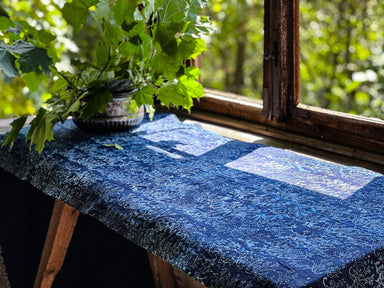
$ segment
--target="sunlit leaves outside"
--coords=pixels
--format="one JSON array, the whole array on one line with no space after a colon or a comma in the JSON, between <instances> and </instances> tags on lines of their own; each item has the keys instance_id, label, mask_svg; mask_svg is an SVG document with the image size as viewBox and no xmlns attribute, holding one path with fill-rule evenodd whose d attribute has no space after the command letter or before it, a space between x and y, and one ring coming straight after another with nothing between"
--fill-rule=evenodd
<instances>
[{"instance_id":1,"label":"sunlit leaves outside","mask_svg":"<svg viewBox=\"0 0 384 288\"><path fill-rule=\"evenodd\" d=\"M201 79L204 86L212 88L240 94L255 98L261 98L262 84L263 41L264 29L263 19L264 11L263 4L265 0L211 0L209 3L209 14L215 22L216 30L207 43L207 51L203 54L202 61L202 72Z\"/></svg>"},{"instance_id":2,"label":"sunlit leaves outside","mask_svg":"<svg viewBox=\"0 0 384 288\"><path fill-rule=\"evenodd\" d=\"M377 0L356 1L352 0L316 0L300 0L301 72L301 103L366 116L384 118L384 28L384 2ZM263 0L212 0L209 4L208 14L212 17L217 27L215 34L208 40L208 49L203 56L201 78L204 86L261 99L262 83L263 37ZM33 18L25 18L25 32L39 35L38 39L43 43L77 50L76 46L69 42L63 37L53 40L50 34L44 33L42 28L55 27L58 35L63 35L68 28L59 16L59 11L66 2L62 0L26 1L4 0L3 4L14 7L14 11L8 12L21 14L25 12L35 14ZM12 79L0 72L0 117L35 113L38 104L42 102L41 97L48 98L48 94L42 94L41 86L35 86L33 78L39 77L39 74L29 73L20 78ZM0 27L7 25L6 18L1 18ZM114 12L117 20L124 7ZM29 89L21 88L20 83L26 83ZM10 56L0 51L0 58ZM98 61L106 61L101 56ZM96 35L84 35L92 38ZM50 54L51 58L59 55ZM10 72L13 67L8 67Z\"/></svg>"},{"instance_id":3,"label":"sunlit leaves outside","mask_svg":"<svg viewBox=\"0 0 384 288\"><path fill-rule=\"evenodd\" d=\"M384 2L377 0L366 0L362 1L350 0L300 0L300 7L301 103L343 112L384 119ZM207 87L237 93L247 96L261 99L262 90L263 32L263 1L257 0L211 0L209 8L209 13L216 23L218 29L208 42L208 48L202 58L202 82Z\"/></svg>"},{"instance_id":4,"label":"sunlit leaves outside","mask_svg":"<svg viewBox=\"0 0 384 288\"><path fill-rule=\"evenodd\" d=\"M18 24L22 27L23 31L17 31L17 27L12 26L12 22L5 17L1 17L0 22L0 29L5 32L8 28L8 33L0 35L2 43L0 46L0 57L8 57L7 67L1 67L0 80L0 118L34 114L40 105L50 97L44 86L48 85L42 73L50 74L49 66L51 59L58 59L60 51L66 46L70 46L70 43L65 43L65 34L68 28L60 15L59 9L64 5L65 1L59 0L45 0L41 1L31 0L25 1L7 0L3 0L2 4L9 7L13 7L12 11L6 10L10 17L17 16L20 20ZM20 41L31 36L39 43L31 43L47 47L48 55L44 53L41 49L31 46L27 47L22 45L22 41L19 45L5 46L18 40ZM20 59L11 59L7 51L10 47L16 49L20 54ZM16 78L11 78L14 65L19 65L20 69L25 73ZM53 30L58 37L57 38L46 31ZM45 65L37 67L36 62L46 63Z\"/></svg>"},{"instance_id":5,"label":"sunlit leaves outside","mask_svg":"<svg viewBox=\"0 0 384 288\"><path fill-rule=\"evenodd\" d=\"M302 0L300 5L301 27L300 33L301 39L301 77L302 103L327 108L334 110L384 119L384 28L384 2L377 0L356 1L352 0L339 0L335 1L323 0L314 1Z\"/></svg>"}]
</instances>

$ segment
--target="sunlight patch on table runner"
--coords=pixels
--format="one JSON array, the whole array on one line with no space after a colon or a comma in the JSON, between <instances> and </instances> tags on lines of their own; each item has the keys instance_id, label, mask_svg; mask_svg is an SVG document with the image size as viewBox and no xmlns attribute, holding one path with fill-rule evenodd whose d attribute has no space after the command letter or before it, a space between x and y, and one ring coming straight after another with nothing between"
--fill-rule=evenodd
<instances>
[{"instance_id":1,"label":"sunlight patch on table runner","mask_svg":"<svg viewBox=\"0 0 384 288\"><path fill-rule=\"evenodd\" d=\"M246 155L236 160L226 164L225 166L231 168L298 186L312 191L341 199L346 199L365 186L375 178L382 175L359 167L351 167L319 161L290 151L269 147L261 147Z\"/></svg>"}]
</instances>

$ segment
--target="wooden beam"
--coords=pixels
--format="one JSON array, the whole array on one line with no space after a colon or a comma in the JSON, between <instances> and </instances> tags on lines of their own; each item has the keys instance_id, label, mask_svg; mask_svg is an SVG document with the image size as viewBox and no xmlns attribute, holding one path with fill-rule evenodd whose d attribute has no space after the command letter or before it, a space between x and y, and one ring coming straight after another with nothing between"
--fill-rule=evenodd
<instances>
[{"instance_id":1,"label":"wooden beam","mask_svg":"<svg viewBox=\"0 0 384 288\"><path fill-rule=\"evenodd\" d=\"M299 103L300 95L300 70L299 31L299 0L288 1L284 0L266 0L264 3L265 14L264 15L264 51L263 74L263 116L270 120L276 119L280 121L290 118L290 109Z\"/></svg>"},{"instance_id":2,"label":"wooden beam","mask_svg":"<svg viewBox=\"0 0 384 288\"><path fill-rule=\"evenodd\" d=\"M300 0L293 0L292 12L293 22L292 20L293 29L292 34L293 32L293 47L292 45L293 51L293 98L292 103L294 107L299 104L301 99L300 78L300 21L300 11L299 7L300 3Z\"/></svg>"},{"instance_id":3,"label":"wooden beam","mask_svg":"<svg viewBox=\"0 0 384 288\"><path fill-rule=\"evenodd\" d=\"M191 118L196 120L228 127L242 131L250 132L262 136L270 137L310 148L333 153L349 157L355 160L361 160L375 164L384 165L384 155L379 154L335 143L327 143L321 139L317 139L298 134L280 130L273 127L269 127L257 123L253 123L244 120L231 118L231 117L204 112L197 112L197 111L188 116Z\"/></svg>"},{"instance_id":4,"label":"wooden beam","mask_svg":"<svg viewBox=\"0 0 384 288\"><path fill-rule=\"evenodd\" d=\"M79 211L61 201L56 199L51 218L50 223L43 250L35 282L33 288L50 288L54 281L55 277L62 267L69 244L71 240L77 221L79 215Z\"/></svg>"},{"instance_id":5,"label":"wooden beam","mask_svg":"<svg viewBox=\"0 0 384 288\"><path fill-rule=\"evenodd\" d=\"M384 153L384 120L364 117L303 105L299 105L292 111L292 115L289 120L282 122L270 121L264 118L262 113L263 105L260 101L243 96L225 93L218 91L206 89L206 96L200 99L199 103L193 108L192 115L196 112L201 112L232 117L233 125L228 126L237 127L235 122L242 121L249 121L251 126L253 124L263 126L263 130L269 130L272 128L286 132L292 133L294 135L307 137L310 142L310 137L322 143L318 149L326 150L333 144L341 145L347 149L352 150L361 151L360 155L365 155L364 150L373 155L378 154L377 162L373 156L369 158L375 163L381 164ZM284 134L278 131L275 137L280 138L279 133ZM292 141L296 140L293 136Z\"/></svg>"},{"instance_id":6,"label":"wooden beam","mask_svg":"<svg viewBox=\"0 0 384 288\"><path fill-rule=\"evenodd\" d=\"M154 284L154 288L176 288L175 285L173 273L173 268L170 264L158 257L154 255L149 251L148 252L148 257L152 272Z\"/></svg>"},{"instance_id":7,"label":"wooden beam","mask_svg":"<svg viewBox=\"0 0 384 288\"><path fill-rule=\"evenodd\" d=\"M273 115L272 111L273 109L273 101L272 97L273 93L273 79L272 75L273 69L273 61L275 56L273 55L272 26L271 19L273 19L273 10L271 7L273 4L268 0L264 0L264 9L265 13L264 20L264 42L263 77L263 108L262 113L263 117L271 120Z\"/></svg>"},{"instance_id":8,"label":"wooden beam","mask_svg":"<svg viewBox=\"0 0 384 288\"><path fill-rule=\"evenodd\" d=\"M300 37L299 0L285 1L287 0L264 0L264 13L264 51L263 74L263 99L264 103L263 116L268 115L268 119L276 118L280 120L289 118L290 109L300 103Z\"/></svg>"},{"instance_id":9,"label":"wooden beam","mask_svg":"<svg viewBox=\"0 0 384 288\"><path fill-rule=\"evenodd\" d=\"M185 273L185 272L170 265L170 264L148 251L148 256L153 275L154 285L155 288L205 288L205 286Z\"/></svg>"}]
</instances>

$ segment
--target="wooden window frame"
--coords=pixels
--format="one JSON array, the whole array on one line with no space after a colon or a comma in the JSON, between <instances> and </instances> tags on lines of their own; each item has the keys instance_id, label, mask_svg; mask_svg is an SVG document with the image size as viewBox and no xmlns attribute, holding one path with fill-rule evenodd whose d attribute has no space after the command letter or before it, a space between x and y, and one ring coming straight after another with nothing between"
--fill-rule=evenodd
<instances>
[{"instance_id":1,"label":"wooden window frame","mask_svg":"<svg viewBox=\"0 0 384 288\"><path fill-rule=\"evenodd\" d=\"M300 103L300 75L299 10L299 0L265 0L264 38L263 89L263 98L262 102L238 95L206 89L206 95L197 104L190 115L193 118L203 120L257 133L340 154L367 161L384 165L384 121L382 120L352 115L304 105Z\"/></svg>"}]
</instances>

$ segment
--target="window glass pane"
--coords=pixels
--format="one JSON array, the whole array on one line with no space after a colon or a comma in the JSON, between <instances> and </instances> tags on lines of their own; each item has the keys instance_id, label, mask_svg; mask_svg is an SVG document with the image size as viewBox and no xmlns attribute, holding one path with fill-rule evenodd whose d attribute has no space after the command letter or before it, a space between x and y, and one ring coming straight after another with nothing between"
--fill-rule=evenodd
<instances>
[{"instance_id":1,"label":"window glass pane","mask_svg":"<svg viewBox=\"0 0 384 288\"><path fill-rule=\"evenodd\" d=\"M263 38L264 33L263 28L263 17L264 11L263 6L264 0L210 0L207 14L214 20L217 28L215 33L209 39L207 45L207 50L202 57L202 72L201 79L204 86L210 88L236 93L252 97L261 99L262 84Z\"/></svg>"},{"instance_id":2,"label":"window glass pane","mask_svg":"<svg viewBox=\"0 0 384 288\"><path fill-rule=\"evenodd\" d=\"M372 117L384 118L384 16L384 2L380 0L364 0L360 1L352 0L300 0L300 7L301 95L302 103L354 114Z\"/></svg>"}]
</instances>

